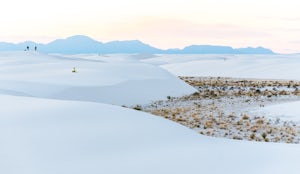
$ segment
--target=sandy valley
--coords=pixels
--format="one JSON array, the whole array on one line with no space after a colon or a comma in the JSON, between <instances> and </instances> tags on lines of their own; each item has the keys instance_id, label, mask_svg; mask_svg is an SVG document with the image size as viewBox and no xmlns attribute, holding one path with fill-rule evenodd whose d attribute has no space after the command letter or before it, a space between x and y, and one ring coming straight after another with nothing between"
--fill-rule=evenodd
<instances>
[{"instance_id":1,"label":"sandy valley","mask_svg":"<svg viewBox=\"0 0 300 174\"><path fill-rule=\"evenodd\" d=\"M167 100L163 100L154 102L149 105L140 106L135 106L135 109L140 110L164 117L179 123L193 129L201 134L216 137L223 137L240 140L260 141L269 142L296 143L300 143L300 124L294 121L287 121L276 118L267 117L263 114L255 111L263 107L274 104L300 100L300 91L298 88L300 85L300 81L282 80L269 80L247 79L232 78L210 77L179 77L184 81L193 86L199 91L196 93L182 97L173 97L169 96Z\"/></svg>"}]
</instances>

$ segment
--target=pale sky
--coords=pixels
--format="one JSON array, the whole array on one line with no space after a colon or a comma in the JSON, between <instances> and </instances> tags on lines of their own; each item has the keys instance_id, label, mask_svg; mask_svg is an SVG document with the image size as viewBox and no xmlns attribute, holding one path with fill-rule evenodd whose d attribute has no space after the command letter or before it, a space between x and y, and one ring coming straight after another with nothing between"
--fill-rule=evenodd
<instances>
[{"instance_id":1,"label":"pale sky","mask_svg":"<svg viewBox=\"0 0 300 174\"><path fill-rule=\"evenodd\" d=\"M11 0L1 2L0 11L0 41L15 42L19 42L29 40L37 42L46 43L58 38L65 38L76 34L86 35L103 42L107 42L113 40L130 40L137 39L156 47L164 49L169 48L182 48L187 45L196 44L224 45L231 46L235 48L249 46L263 46L271 49L276 52L283 53L289 53L300 52L300 1L292 0L173 0L148 0L150 1L140 0L44 0Z\"/></svg>"}]
</instances>

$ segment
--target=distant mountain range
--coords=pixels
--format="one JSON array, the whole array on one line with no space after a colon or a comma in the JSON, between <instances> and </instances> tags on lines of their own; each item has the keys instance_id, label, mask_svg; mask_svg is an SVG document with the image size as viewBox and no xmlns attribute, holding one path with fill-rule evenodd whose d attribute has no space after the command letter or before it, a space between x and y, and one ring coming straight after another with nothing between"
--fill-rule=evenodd
<instances>
[{"instance_id":1,"label":"distant mountain range","mask_svg":"<svg viewBox=\"0 0 300 174\"><path fill-rule=\"evenodd\" d=\"M40 52L51 53L74 54L82 54L93 53L102 54L125 53L132 53L130 54L139 53L166 54L275 54L272 50L261 47L255 48L251 47L235 49L231 47L227 46L198 45L194 45L188 46L182 49L172 49L164 50L153 47L138 40L120 41L115 41L104 43L95 40L89 37L81 35L75 35L77 36L72 36L65 39L58 39L47 44L41 44L29 41L24 42L16 44L4 42L0 42L0 51L10 51L25 50L28 45L32 50L36 46Z\"/></svg>"}]
</instances>

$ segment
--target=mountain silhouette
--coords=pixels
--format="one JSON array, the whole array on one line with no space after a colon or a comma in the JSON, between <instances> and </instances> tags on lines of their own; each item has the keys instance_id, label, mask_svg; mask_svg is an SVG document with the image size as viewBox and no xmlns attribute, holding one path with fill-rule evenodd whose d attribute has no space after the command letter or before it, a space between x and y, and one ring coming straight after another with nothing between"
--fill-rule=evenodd
<instances>
[{"instance_id":1,"label":"mountain silhouette","mask_svg":"<svg viewBox=\"0 0 300 174\"><path fill-rule=\"evenodd\" d=\"M115 41L109 42L104 45L104 49L101 51L104 53L160 53L163 51L161 50L153 47L149 45L145 44L138 40L132 40L128 41Z\"/></svg>"},{"instance_id":2,"label":"mountain silhouette","mask_svg":"<svg viewBox=\"0 0 300 174\"><path fill-rule=\"evenodd\" d=\"M47 44L41 44L29 41L24 42L16 44L4 42L0 42L0 51L16 51L25 50L28 45L32 51L36 45L39 51L47 53L75 54L86 54L90 53L105 54L124 53L133 54L143 53L160 54L275 54L272 50L261 47L254 48L252 47L234 49L234 48L227 46L200 45L194 45L188 46L182 49L172 49L164 50L153 47L138 40L117 41L113 41L105 43L100 42L91 38L87 36L81 35L77 35L62 39L58 39L51 42Z\"/></svg>"},{"instance_id":3,"label":"mountain silhouette","mask_svg":"<svg viewBox=\"0 0 300 174\"><path fill-rule=\"evenodd\" d=\"M98 53L100 48L103 47L103 43L96 41L89 37L80 35L75 35L77 36L72 36L65 39L58 39L51 42L41 47L40 50L41 51L48 53L56 53L71 54L90 53Z\"/></svg>"}]
</instances>

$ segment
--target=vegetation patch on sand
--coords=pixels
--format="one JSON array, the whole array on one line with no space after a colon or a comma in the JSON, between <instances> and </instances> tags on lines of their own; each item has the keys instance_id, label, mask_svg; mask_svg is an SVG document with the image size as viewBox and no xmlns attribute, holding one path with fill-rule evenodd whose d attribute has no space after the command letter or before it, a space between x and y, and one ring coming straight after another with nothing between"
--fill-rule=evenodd
<instances>
[{"instance_id":1,"label":"vegetation patch on sand","mask_svg":"<svg viewBox=\"0 0 300 174\"><path fill-rule=\"evenodd\" d=\"M188 127L204 135L242 140L270 142L300 143L300 127L298 123L290 121L283 121L279 119L268 118L263 115L258 115L252 112L253 109L276 103L280 103L290 101L300 100L300 82L283 80L269 80L241 79L214 77L179 77L184 81L198 89L198 92L184 97L174 97L168 96L166 100L158 101L152 103L148 105L138 106L134 108L140 110L172 120Z\"/></svg>"}]
</instances>

